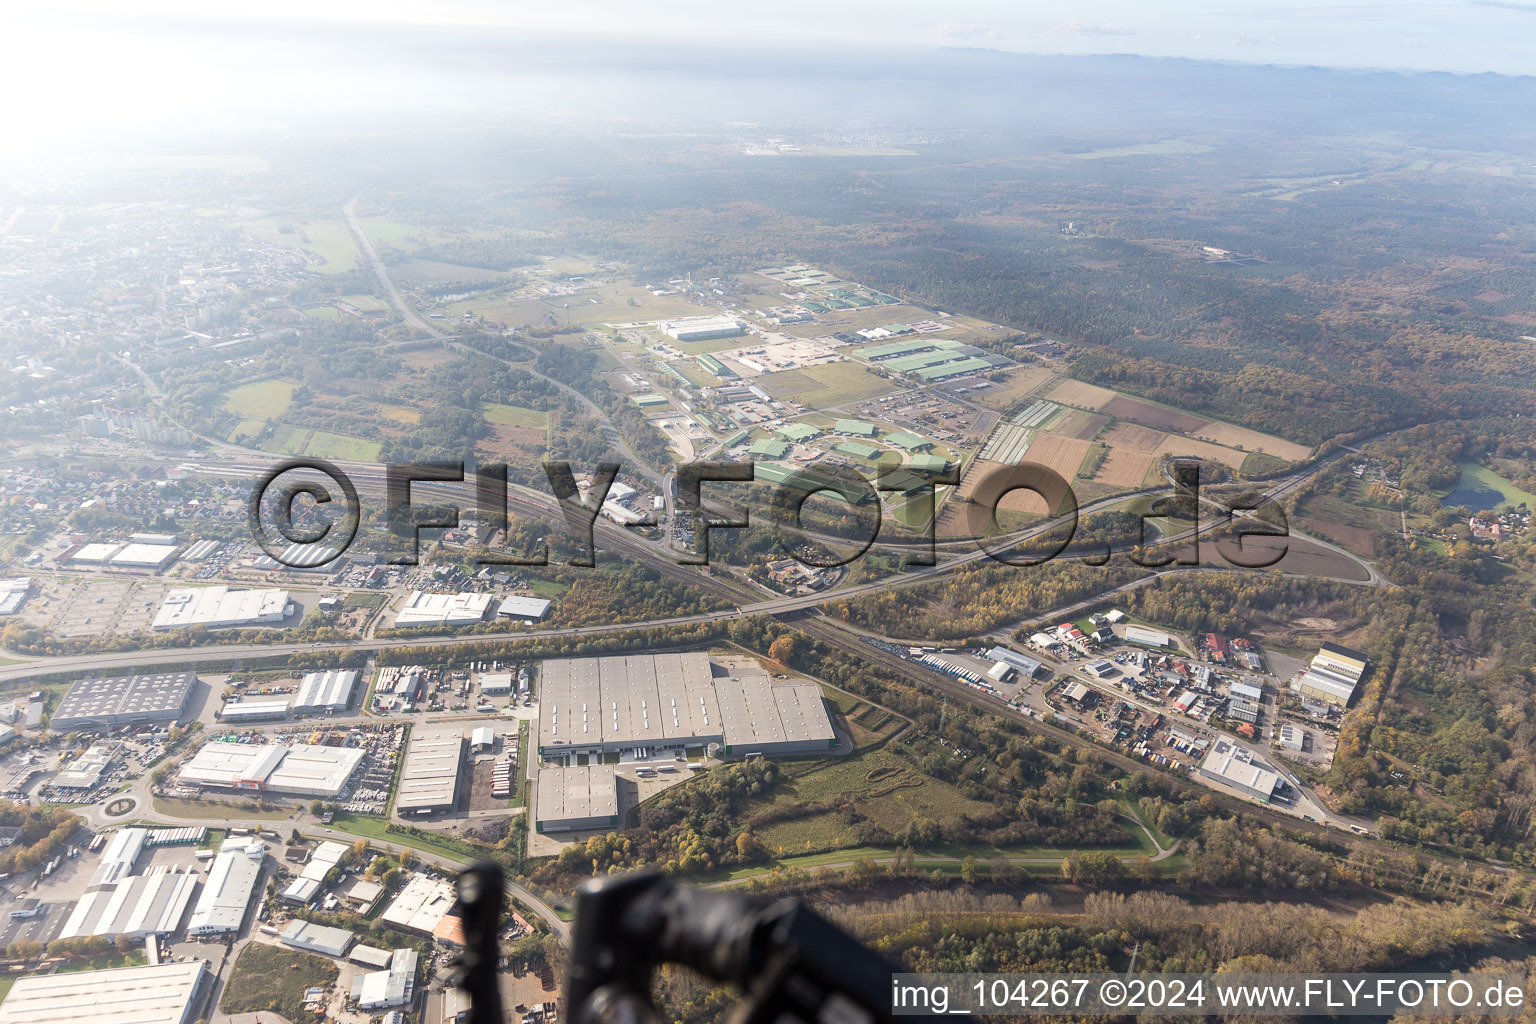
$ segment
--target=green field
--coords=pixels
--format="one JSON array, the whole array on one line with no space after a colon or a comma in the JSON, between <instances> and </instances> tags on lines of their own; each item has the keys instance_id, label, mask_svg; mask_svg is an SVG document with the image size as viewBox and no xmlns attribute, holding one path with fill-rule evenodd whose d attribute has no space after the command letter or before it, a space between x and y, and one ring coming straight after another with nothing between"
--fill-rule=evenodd
<instances>
[{"instance_id":1,"label":"green field","mask_svg":"<svg viewBox=\"0 0 1536 1024\"><path fill-rule=\"evenodd\" d=\"M288 408L296 383L277 379L268 379L238 386L225 392L224 409L251 420L267 420L277 418Z\"/></svg>"},{"instance_id":2,"label":"green field","mask_svg":"<svg viewBox=\"0 0 1536 1024\"><path fill-rule=\"evenodd\" d=\"M432 260L410 259L391 266L391 275L398 281L413 283L434 284L449 282L461 282L478 284L508 281L509 276L506 272Z\"/></svg>"},{"instance_id":3,"label":"green field","mask_svg":"<svg viewBox=\"0 0 1536 1024\"><path fill-rule=\"evenodd\" d=\"M369 462L377 461L381 447L380 443L341 434L295 426L279 425L271 438L262 443L264 450L290 455L310 455L326 459Z\"/></svg>"},{"instance_id":4,"label":"green field","mask_svg":"<svg viewBox=\"0 0 1536 1024\"><path fill-rule=\"evenodd\" d=\"M233 443L239 443L254 439L266 426L266 421L259 419L243 419L227 434L227 440Z\"/></svg>"},{"instance_id":5,"label":"green field","mask_svg":"<svg viewBox=\"0 0 1536 1024\"><path fill-rule=\"evenodd\" d=\"M322 431L313 431L302 454L317 456L321 458L350 461L373 462L378 460L381 447L379 443L350 436Z\"/></svg>"},{"instance_id":6,"label":"green field","mask_svg":"<svg viewBox=\"0 0 1536 1024\"><path fill-rule=\"evenodd\" d=\"M388 823L384 818L342 812L336 815L329 828L364 838L418 850L461 863L469 863L472 858L460 849L450 843L438 844L419 836L392 833L387 830Z\"/></svg>"},{"instance_id":7,"label":"green field","mask_svg":"<svg viewBox=\"0 0 1536 1024\"><path fill-rule=\"evenodd\" d=\"M308 221L267 218L244 222L241 226L250 233L269 243L307 250L325 261L312 268L322 273L345 273L358 267L356 250L350 232L343 220Z\"/></svg>"},{"instance_id":8,"label":"green field","mask_svg":"<svg viewBox=\"0 0 1536 1024\"><path fill-rule=\"evenodd\" d=\"M305 311L306 315L312 318L327 321L332 321L339 320L341 316L341 311L335 307L329 306L323 306L307 309Z\"/></svg>"},{"instance_id":9,"label":"green field","mask_svg":"<svg viewBox=\"0 0 1536 1024\"><path fill-rule=\"evenodd\" d=\"M891 391L893 387L891 382L870 372L857 362L843 361L766 375L755 381L776 397L789 397L798 404L813 408L828 408L856 402Z\"/></svg>"},{"instance_id":10,"label":"green field","mask_svg":"<svg viewBox=\"0 0 1536 1024\"><path fill-rule=\"evenodd\" d=\"M157 797L152 800L155 812L175 818L217 820L266 820L277 821L292 817L292 811L284 808L259 809L246 807L240 799L232 806L205 800L164 797Z\"/></svg>"},{"instance_id":11,"label":"green field","mask_svg":"<svg viewBox=\"0 0 1536 1024\"><path fill-rule=\"evenodd\" d=\"M309 431L304 428L279 425L276 429L273 436L261 445L266 450L289 455L302 455L308 437Z\"/></svg>"},{"instance_id":12,"label":"green field","mask_svg":"<svg viewBox=\"0 0 1536 1024\"><path fill-rule=\"evenodd\" d=\"M513 405L486 402L481 404L481 410L487 421L494 424L528 428L544 429L547 425L547 413Z\"/></svg>"},{"instance_id":13,"label":"green field","mask_svg":"<svg viewBox=\"0 0 1536 1024\"><path fill-rule=\"evenodd\" d=\"M339 301L346 302L364 311L375 310L384 310L389 308L387 303L375 296L366 294L350 294L337 297Z\"/></svg>"}]
</instances>

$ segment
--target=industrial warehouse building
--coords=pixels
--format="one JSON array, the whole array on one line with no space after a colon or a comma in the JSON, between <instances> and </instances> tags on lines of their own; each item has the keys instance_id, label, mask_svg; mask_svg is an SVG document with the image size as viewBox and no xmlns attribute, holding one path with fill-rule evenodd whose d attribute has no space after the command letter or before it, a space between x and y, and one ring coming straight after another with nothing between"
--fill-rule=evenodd
<instances>
[{"instance_id":1,"label":"industrial warehouse building","mask_svg":"<svg viewBox=\"0 0 1536 1024\"><path fill-rule=\"evenodd\" d=\"M744 335L745 330L739 321L731 317L723 316L693 317L660 322L659 329L665 334L675 340L684 342L701 341Z\"/></svg>"},{"instance_id":2,"label":"industrial warehouse building","mask_svg":"<svg viewBox=\"0 0 1536 1024\"><path fill-rule=\"evenodd\" d=\"M353 933L344 929L321 925L301 919L295 918L284 928L279 937L281 943L292 948L337 958L343 957L356 938Z\"/></svg>"},{"instance_id":3,"label":"industrial warehouse building","mask_svg":"<svg viewBox=\"0 0 1536 1024\"><path fill-rule=\"evenodd\" d=\"M1142 626L1132 624L1126 626L1124 630L1124 638L1126 642L1157 648L1169 648L1174 646L1173 637L1168 633Z\"/></svg>"},{"instance_id":4,"label":"industrial warehouse building","mask_svg":"<svg viewBox=\"0 0 1536 1024\"><path fill-rule=\"evenodd\" d=\"M508 694L513 690L514 678L512 671L502 672L484 672L479 675L478 686L481 693L485 695L503 695Z\"/></svg>"},{"instance_id":5,"label":"industrial warehouse building","mask_svg":"<svg viewBox=\"0 0 1536 1024\"><path fill-rule=\"evenodd\" d=\"M539 833L617 827L619 813L615 770L613 765L590 765L580 767L540 768L536 789L535 828Z\"/></svg>"},{"instance_id":6,"label":"industrial warehouse building","mask_svg":"<svg viewBox=\"0 0 1536 1024\"><path fill-rule=\"evenodd\" d=\"M143 875L129 875L118 881L89 887L76 904L58 937L64 939L89 936L113 938L123 935L139 941L149 935L164 935L177 931L185 915L198 881L197 873L158 866Z\"/></svg>"},{"instance_id":7,"label":"industrial warehouse building","mask_svg":"<svg viewBox=\"0 0 1536 1024\"><path fill-rule=\"evenodd\" d=\"M530 621L540 621L546 616L552 603L547 599L513 595L503 599L498 606L497 615L502 618L514 618Z\"/></svg>"},{"instance_id":8,"label":"industrial warehouse building","mask_svg":"<svg viewBox=\"0 0 1536 1024\"><path fill-rule=\"evenodd\" d=\"M300 872L278 896L282 900L300 905L307 904L318 895L328 875L342 860L350 848L342 843L326 841L320 844L312 853Z\"/></svg>"},{"instance_id":9,"label":"industrial warehouse building","mask_svg":"<svg viewBox=\"0 0 1536 1024\"><path fill-rule=\"evenodd\" d=\"M458 798L465 744L462 734L443 737L412 737L401 770L394 810L401 816L421 816L452 810Z\"/></svg>"},{"instance_id":10,"label":"industrial warehouse building","mask_svg":"<svg viewBox=\"0 0 1536 1024\"><path fill-rule=\"evenodd\" d=\"M1228 738L1219 736L1199 768L1200 775L1224 784L1265 804L1270 802L1280 781L1279 775L1267 765L1254 759L1251 753Z\"/></svg>"},{"instance_id":11,"label":"industrial warehouse building","mask_svg":"<svg viewBox=\"0 0 1536 1024\"><path fill-rule=\"evenodd\" d=\"M540 754L547 757L617 752L623 760L680 755L691 749L718 743L723 754L792 754L827 750L838 742L818 686L807 682L776 682L755 665L730 668L712 663L704 652L550 660L543 663L537 747Z\"/></svg>"},{"instance_id":12,"label":"industrial warehouse building","mask_svg":"<svg viewBox=\"0 0 1536 1024\"><path fill-rule=\"evenodd\" d=\"M175 588L168 590L150 627L158 631L197 626L210 629L280 624L296 610L287 591L276 589L232 590L225 586Z\"/></svg>"},{"instance_id":13,"label":"industrial warehouse building","mask_svg":"<svg viewBox=\"0 0 1536 1024\"><path fill-rule=\"evenodd\" d=\"M191 1024L206 975L206 960L194 960L102 970L70 972L17 978L0 1007L0 1024L54 1024L63 1019L79 1024Z\"/></svg>"},{"instance_id":14,"label":"industrial warehouse building","mask_svg":"<svg viewBox=\"0 0 1536 1024\"><path fill-rule=\"evenodd\" d=\"M456 920L450 913L457 902L457 893L453 884L447 880L423 873L414 873L404 887L380 916L381 922L409 932L434 936L448 930Z\"/></svg>"},{"instance_id":15,"label":"industrial warehouse building","mask_svg":"<svg viewBox=\"0 0 1536 1024\"><path fill-rule=\"evenodd\" d=\"M245 837L231 837L224 840L210 867L208 876L186 929L188 937L222 934L239 931L263 873L266 849L262 841Z\"/></svg>"},{"instance_id":16,"label":"industrial warehouse building","mask_svg":"<svg viewBox=\"0 0 1536 1024\"><path fill-rule=\"evenodd\" d=\"M341 792L363 759L364 751L360 748L310 745L256 744L209 742L180 769L179 780L182 785L211 789L257 792L304 797L333 798Z\"/></svg>"},{"instance_id":17,"label":"industrial warehouse building","mask_svg":"<svg viewBox=\"0 0 1536 1024\"><path fill-rule=\"evenodd\" d=\"M172 724L184 713L196 682L196 675L191 671L142 675L103 677L75 681L51 718L51 728L57 732L148 724Z\"/></svg>"},{"instance_id":18,"label":"industrial warehouse building","mask_svg":"<svg viewBox=\"0 0 1536 1024\"><path fill-rule=\"evenodd\" d=\"M179 549L175 543L129 543L111 557L109 564L115 568L160 570L171 564L175 559Z\"/></svg>"},{"instance_id":19,"label":"industrial warehouse building","mask_svg":"<svg viewBox=\"0 0 1536 1024\"><path fill-rule=\"evenodd\" d=\"M398 628L468 625L484 621L490 609L493 598L487 594L464 593L450 594L432 594L421 591L413 591L397 615L394 624Z\"/></svg>"},{"instance_id":20,"label":"industrial warehouse building","mask_svg":"<svg viewBox=\"0 0 1536 1024\"><path fill-rule=\"evenodd\" d=\"M1308 670L1291 682L1290 688L1304 697L1315 699L1336 707L1347 707L1369 665L1369 657L1363 653L1340 645L1324 642Z\"/></svg>"},{"instance_id":21,"label":"industrial warehouse building","mask_svg":"<svg viewBox=\"0 0 1536 1024\"><path fill-rule=\"evenodd\" d=\"M226 702L216 716L222 723L238 725L247 722L276 720L286 717L289 713L289 705L285 699L273 698Z\"/></svg>"},{"instance_id":22,"label":"industrial warehouse building","mask_svg":"<svg viewBox=\"0 0 1536 1024\"><path fill-rule=\"evenodd\" d=\"M309 672L303 678L292 706L293 712L297 714L314 714L347 710L358 679L358 673L354 670L332 670L325 672Z\"/></svg>"},{"instance_id":23,"label":"industrial warehouse building","mask_svg":"<svg viewBox=\"0 0 1536 1024\"><path fill-rule=\"evenodd\" d=\"M352 983L351 994L359 1009L366 1012L409 1004L414 996L419 957L416 949L400 948L391 953L387 969L356 975Z\"/></svg>"}]
</instances>

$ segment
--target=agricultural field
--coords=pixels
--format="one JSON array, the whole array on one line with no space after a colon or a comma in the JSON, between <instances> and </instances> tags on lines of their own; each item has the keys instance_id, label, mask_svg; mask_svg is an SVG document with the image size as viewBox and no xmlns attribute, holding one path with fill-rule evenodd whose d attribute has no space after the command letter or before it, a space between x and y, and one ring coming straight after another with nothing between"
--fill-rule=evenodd
<instances>
[{"instance_id":1,"label":"agricultural field","mask_svg":"<svg viewBox=\"0 0 1536 1024\"><path fill-rule=\"evenodd\" d=\"M240 226L249 233L267 243L305 250L315 257L313 269L326 274L343 273L356 269L358 265L356 249L346 223L341 220L325 220L307 221L269 218L243 222Z\"/></svg>"},{"instance_id":2,"label":"agricultural field","mask_svg":"<svg viewBox=\"0 0 1536 1024\"><path fill-rule=\"evenodd\" d=\"M1010 412L1046 386L1055 376L1055 371L1041 365L1024 365L1010 371L1006 382L972 394L971 399L978 404L1003 412Z\"/></svg>"},{"instance_id":3,"label":"agricultural field","mask_svg":"<svg viewBox=\"0 0 1536 1024\"><path fill-rule=\"evenodd\" d=\"M1141 488L1158 461L1157 455L1152 452L1140 451L1124 447L1110 447L1105 459L1091 479L1093 483L1102 484L1117 490L1133 490Z\"/></svg>"},{"instance_id":4,"label":"agricultural field","mask_svg":"<svg viewBox=\"0 0 1536 1024\"><path fill-rule=\"evenodd\" d=\"M340 461L351 461L372 462L377 461L381 447L379 443L341 434L316 430L311 431L302 454Z\"/></svg>"},{"instance_id":5,"label":"agricultural field","mask_svg":"<svg viewBox=\"0 0 1536 1024\"><path fill-rule=\"evenodd\" d=\"M892 384L886 379L873 374L856 362L844 361L765 375L756 379L756 383L775 398L788 399L808 408L825 409L865 400L892 391Z\"/></svg>"},{"instance_id":6,"label":"agricultural field","mask_svg":"<svg viewBox=\"0 0 1536 1024\"><path fill-rule=\"evenodd\" d=\"M483 268L423 259L412 258L390 266L390 275L401 284L439 284L447 282L461 282L473 284L481 284L506 281L513 277L511 273Z\"/></svg>"},{"instance_id":7,"label":"agricultural field","mask_svg":"<svg viewBox=\"0 0 1536 1024\"><path fill-rule=\"evenodd\" d=\"M292 394L297 385L293 382L276 379L269 379L241 385L225 392L224 409L251 420L265 420L279 418L288 409Z\"/></svg>"},{"instance_id":8,"label":"agricultural field","mask_svg":"<svg viewBox=\"0 0 1536 1024\"><path fill-rule=\"evenodd\" d=\"M1110 421L1108 417L1074 409L1069 409L1061 412L1043 425L1047 429L1062 436L1085 440L1093 439Z\"/></svg>"},{"instance_id":9,"label":"agricultural field","mask_svg":"<svg viewBox=\"0 0 1536 1024\"><path fill-rule=\"evenodd\" d=\"M1202 417L1121 395L1117 395L1098 408L1103 412L1115 418L1128 420L1170 432L1190 434L1205 426L1208 421Z\"/></svg>"},{"instance_id":10,"label":"agricultural field","mask_svg":"<svg viewBox=\"0 0 1536 1024\"><path fill-rule=\"evenodd\" d=\"M1063 379L1052 388L1045 392L1045 396L1058 403L1075 406L1093 411L1098 411L1118 397L1117 393L1105 388L1072 379Z\"/></svg>"}]
</instances>

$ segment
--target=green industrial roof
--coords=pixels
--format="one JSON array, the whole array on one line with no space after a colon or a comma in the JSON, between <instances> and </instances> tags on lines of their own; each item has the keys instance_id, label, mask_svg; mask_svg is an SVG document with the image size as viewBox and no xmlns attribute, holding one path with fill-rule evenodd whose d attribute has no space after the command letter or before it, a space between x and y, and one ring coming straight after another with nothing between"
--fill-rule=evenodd
<instances>
[{"instance_id":1,"label":"green industrial roof","mask_svg":"<svg viewBox=\"0 0 1536 1024\"><path fill-rule=\"evenodd\" d=\"M664 405L668 403L668 399L661 395L657 394L649 394L645 395L633 396L632 400L639 406L644 407L651 407L659 405Z\"/></svg>"},{"instance_id":2,"label":"green industrial roof","mask_svg":"<svg viewBox=\"0 0 1536 1024\"><path fill-rule=\"evenodd\" d=\"M875 424L864 421L840 418L835 421L833 428L834 433L868 437L873 437L876 433Z\"/></svg>"},{"instance_id":3,"label":"green industrial roof","mask_svg":"<svg viewBox=\"0 0 1536 1024\"><path fill-rule=\"evenodd\" d=\"M728 448L734 447L748 438L749 434L748 430L738 430L725 439L723 443L723 447Z\"/></svg>"},{"instance_id":4,"label":"green industrial roof","mask_svg":"<svg viewBox=\"0 0 1536 1024\"><path fill-rule=\"evenodd\" d=\"M849 484L813 470L766 463L754 463L754 476L757 481L778 484L793 482L808 493L828 487L836 493L842 493ZM873 490L867 488L858 488L860 494L857 504L865 504L873 499Z\"/></svg>"},{"instance_id":5,"label":"green industrial roof","mask_svg":"<svg viewBox=\"0 0 1536 1024\"><path fill-rule=\"evenodd\" d=\"M931 447L932 442L920 436L907 431L897 431L886 436L885 440L905 450L912 451L925 447Z\"/></svg>"},{"instance_id":6,"label":"green industrial roof","mask_svg":"<svg viewBox=\"0 0 1536 1024\"><path fill-rule=\"evenodd\" d=\"M867 359L878 360L918 352L931 350L938 347L935 341L918 339L908 339L900 341L886 343L863 349L857 353L860 357Z\"/></svg>"},{"instance_id":7,"label":"green industrial roof","mask_svg":"<svg viewBox=\"0 0 1536 1024\"><path fill-rule=\"evenodd\" d=\"M795 441L804 441L819 436L821 431L815 427L805 423L789 423L775 428L775 432L786 438Z\"/></svg>"},{"instance_id":8,"label":"green industrial roof","mask_svg":"<svg viewBox=\"0 0 1536 1024\"><path fill-rule=\"evenodd\" d=\"M975 372L991 368L992 364L985 359L978 357L971 357L956 362L946 363L915 371L917 376L926 381Z\"/></svg>"},{"instance_id":9,"label":"green industrial roof","mask_svg":"<svg viewBox=\"0 0 1536 1024\"><path fill-rule=\"evenodd\" d=\"M750 455L759 455L771 458L782 458L789 449L789 444L781 440L769 438L764 438L753 443L747 450Z\"/></svg>"},{"instance_id":10,"label":"green industrial roof","mask_svg":"<svg viewBox=\"0 0 1536 1024\"><path fill-rule=\"evenodd\" d=\"M927 454L915 454L910 457L907 464L909 468L915 471L934 472L942 472L949 464L949 460L943 457Z\"/></svg>"},{"instance_id":11,"label":"green industrial roof","mask_svg":"<svg viewBox=\"0 0 1536 1024\"><path fill-rule=\"evenodd\" d=\"M846 441L837 445L835 450L843 454L859 458L869 459L874 457L881 451L877 447L854 441Z\"/></svg>"},{"instance_id":12,"label":"green industrial roof","mask_svg":"<svg viewBox=\"0 0 1536 1024\"><path fill-rule=\"evenodd\" d=\"M882 364L897 373L909 373L931 366L963 358L951 352L937 351L932 351L894 358Z\"/></svg>"}]
</instances>

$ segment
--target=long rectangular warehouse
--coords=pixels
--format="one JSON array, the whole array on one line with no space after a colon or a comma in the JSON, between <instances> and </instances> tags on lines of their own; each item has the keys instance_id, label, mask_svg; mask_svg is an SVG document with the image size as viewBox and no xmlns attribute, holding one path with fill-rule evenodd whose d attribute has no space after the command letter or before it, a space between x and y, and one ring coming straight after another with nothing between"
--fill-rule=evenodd
<instances>
[{"instance_id":1,"label":"long rectangular warehouse","mask_svg":"<svg viewBox=\"0 0 1536 1024\"><path fill-rule=\"evenodd\" d=\"M196 872L172 870L163 865L152 868L147 874L129 876L118 882L92 887L79 899L58 938L97 936L112 938L122 935L138 940L152 934L163 935L176 931L185 915L198 881Z\"/></svg>"},{"instance_id":2,"label":"long rectangular warehouse","mask_svg":"<svg viewBox=\"0 0 1536 1024\"><path fill-rule=\"evenodd\" d=\"M233 590L226 586L172 588L168 591L151 625L151 629L159 631L194 626L212 629L245 626L268 626L282 623L293 609L287 592L279 589Z\"/></svg>"},{"instance_id":3,"label":"long rectangular warehouse","mask_svg":"<svg viewBox=\"0 0 1536 1024\"><path fill-rule=\"evenodd\" d=\"M306 797L335 797L346 785L366 754L362 748L321 746L305 744L254 744L211 742L206 744L181 768L178 778L183 785L214 789L259 792Z\"/></svg>"},{"instance_id":4,"label":"long rectangular warehouse","mask_svg":"<svg viewBox=\"0 0 1536 1024\"><path fill-rule=\"evenodd\" d=\"M591 765L581 767L541 768L537 779L535 829L539 833L616 827L619 823L615 768L611 765Z\"/></svg>"},{"instance_id":5,"label":"long rectangular warehouse","mask_svg":"<svg viewBox=\"0 0 1536 1024\"><path fill-rule=\"evenodd\" d=\"M70 972L18 978L0 1006L0 1024L55 1024L63 1019L78 1024L187 1024L191 1021L206 974L206 960L191 960L104 970Z\"/></svg>"},{"instance_id":6,"label":"long rectangular warehouse","mask_svg":"<svg viewBox=\"0 0 1536 1024\"><path fill-rule=\"evenodd\" d=\"M538 748L541 755L618 753L641 757L681 754L689 748L719 744L725 753L783 754L827 750L837 739L817 685L806 682L779 683L755 666L737 666L735 671L713 664L704 652L550 660L543 663Z\"/></svg>"},{"instance_id":7,"label":"long rectangular warehouse","mask_svg":"<svg viewBox=\"0 0 1536 1024\"><path fill-rule=\"evenodd\" d=\"M211 935L239 931L261 877L265 860L265 846L260 841L233 837L224 840L210 867L209 874L187 926L187 936Z\"/></svg>"},{"instance_id":8,"label":"long rectangular warehouse","mask_svg":"<svg viewBox=\"0 0 1536 1024\"><path fill-rule=\"evenodd\" d=\"M178 720L185 710L197 680L193 671L79 679L71 687L52 716L51 727L56 732L93 728L108 728L141 724L170 724Z\"/></svg>"},{"instance_id":9,"label":"long rectangular warehouse","mask_svg":"<svg viewBox=\"0 0 1536 1024\"><path fill-rule=\"evenodd\" d=\"M457 802L464 752L464 737L460 735L438 738L411 739L401 771L395 804L396 813L403 815L425 815L451 810Z\"/></svg>"},{"instance_id":10,"label":"long rectangular warehouse","mask_svg":"<svg viewBox=\"0 0 1536 1024\"><path fill-rule=\"evenodd\" d=\"M319 713L345 710L349 704L358 679L358 672L354 670L333 670L324 672L311 672L304 675L291 709L297 714Z\"/></svg>"}]
</instances>

